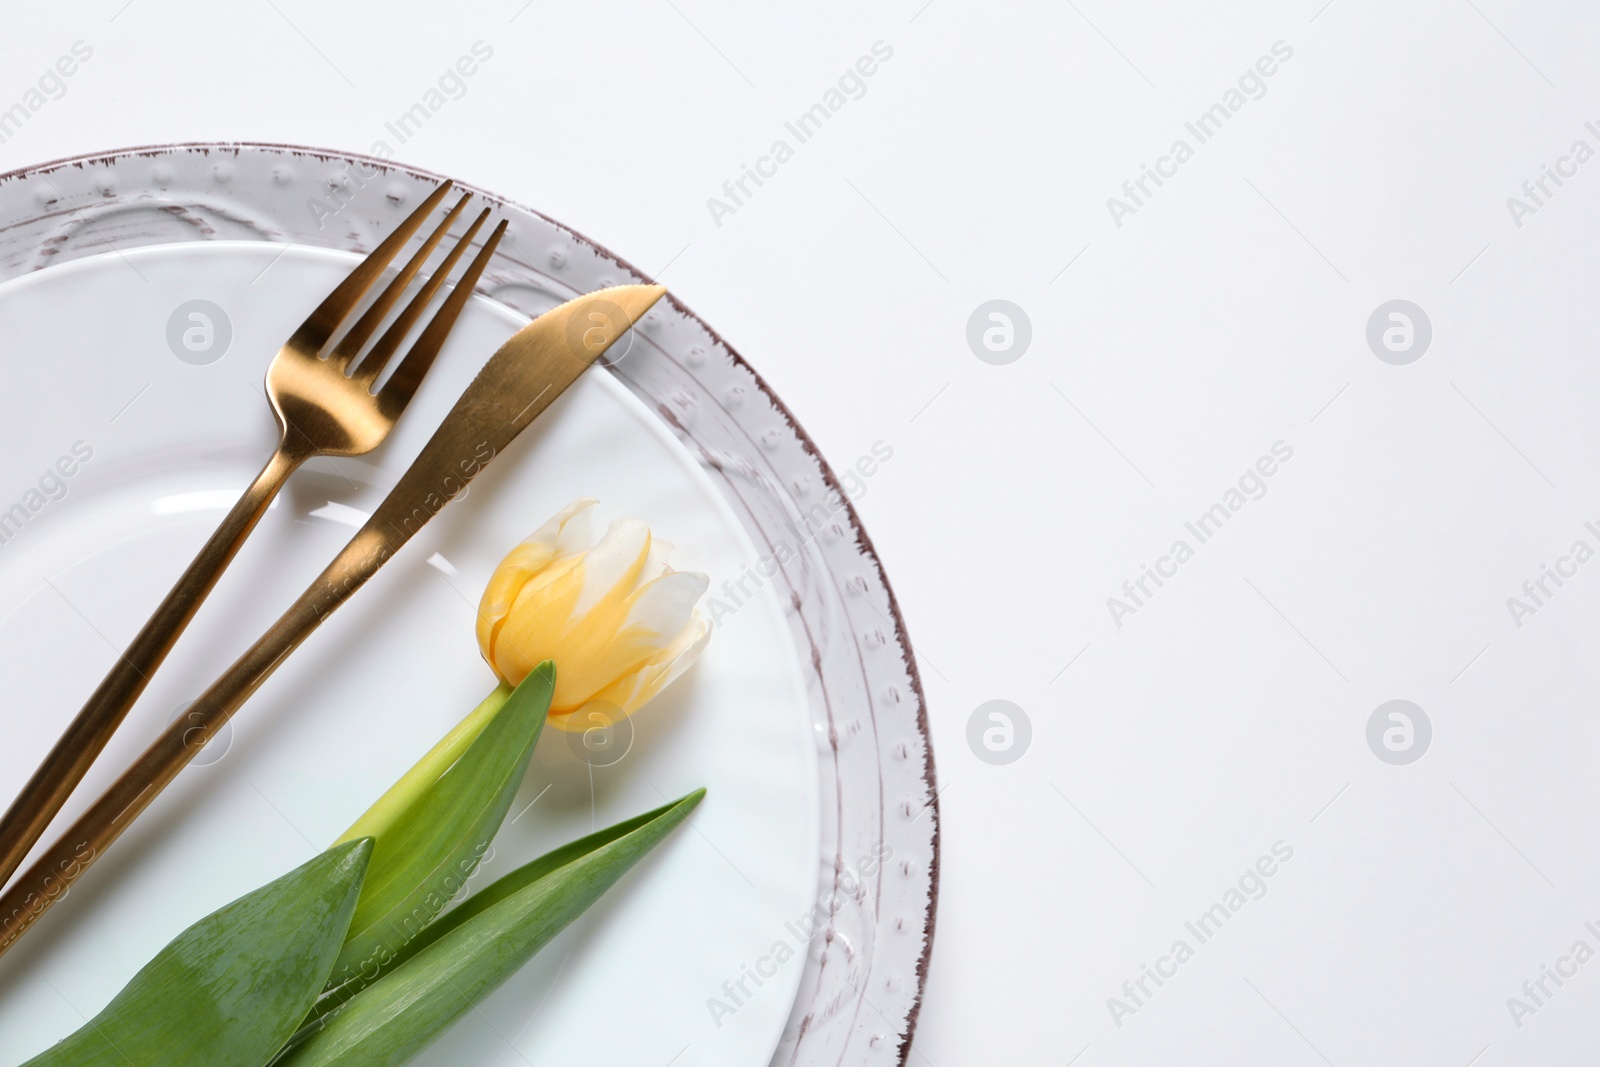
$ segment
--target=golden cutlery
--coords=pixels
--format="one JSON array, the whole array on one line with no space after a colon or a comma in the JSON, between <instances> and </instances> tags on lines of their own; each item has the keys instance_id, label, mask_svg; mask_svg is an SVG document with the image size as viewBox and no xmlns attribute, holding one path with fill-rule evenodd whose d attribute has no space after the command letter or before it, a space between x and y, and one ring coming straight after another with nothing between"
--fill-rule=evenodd
<instances>
[{"instance_id":1,"label":"golden cutlery","mask_svg":"<svg viewBox=\"0 0 1600 1067\"><path fill-rule=\"evenodd\" d=\"M632 285L602 290L574 299L540 316L508 340L485 365L384 501L328 567L254 645L194 702L187 715L167 728L116 782L0 897L0 954L7 950L101 855L263 682L330 615L447 504L665 293L660 286Z\"/></svg>"},{"instance_id":2,"label":"golden cutlery","mask_svg":"<svg viewBox=\"0 0 1600 1067\"><path fill-rule=\"evenodd\" d=\"M485 209L369 352L362 352L461 213L469 197L464 195L325 358L322 354L404 246L441 203L453 184L447 180L352 272L292 334L267 369L265 389L281 430L274 454L141 629L0 818L0 886L15 871L108 742L290 475L314 455L350 456L369 452L385 439L417 389L493 251L498 229L386 383L374 390L377 380L490 214Z\"/></svg>"}]
</instances>

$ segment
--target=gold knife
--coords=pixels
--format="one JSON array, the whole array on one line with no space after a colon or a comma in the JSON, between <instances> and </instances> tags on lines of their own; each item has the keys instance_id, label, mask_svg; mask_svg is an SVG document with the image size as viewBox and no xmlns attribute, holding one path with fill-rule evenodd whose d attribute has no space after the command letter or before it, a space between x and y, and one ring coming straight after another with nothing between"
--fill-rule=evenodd
<instances>
[{"instance_id":1,"label":"gold knife","mask_svg":"<svg viewBox=\"0 0 1600 1067\"><path fill-rule=\"evenodd\" d=\"M290 654L440 510L465 489L472 479L651 307L666 290L659 286L631 285L600 290L572 300L540 316L505 343L472 382L392 491L336 558L270 629L175 721L92 806L0 896L0 954L4 953L103 853Z\"/></svg>"}]
</instances>

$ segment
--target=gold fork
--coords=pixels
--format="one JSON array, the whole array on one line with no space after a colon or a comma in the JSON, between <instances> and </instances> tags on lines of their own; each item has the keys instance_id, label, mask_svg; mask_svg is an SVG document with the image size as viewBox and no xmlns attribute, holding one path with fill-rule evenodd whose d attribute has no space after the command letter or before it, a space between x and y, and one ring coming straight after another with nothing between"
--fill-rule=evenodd
<instances>
[{"instance_id":1,"label":"gold fork","mask_svg":"<svg viewBox=\"0 0 1600 1067\"><path fill-rule=\"evenodd\" d=\"M323 352L404 246L440 204L453 184L446 181L351 273L294 332L267 369L266 390L282 434L273 455L82 708L0 820L0 886L8 880L107 743L289 476L306 460L318 454L348 456L369 452L385 439L425 376L488 262L507 224L500 223L389 379L378 389L375 383L480 230L490 212L483 210L408 304L363 358L357 359L448 232L471 196L463 196L326 357Z\"/></svg>"}]
</instances>

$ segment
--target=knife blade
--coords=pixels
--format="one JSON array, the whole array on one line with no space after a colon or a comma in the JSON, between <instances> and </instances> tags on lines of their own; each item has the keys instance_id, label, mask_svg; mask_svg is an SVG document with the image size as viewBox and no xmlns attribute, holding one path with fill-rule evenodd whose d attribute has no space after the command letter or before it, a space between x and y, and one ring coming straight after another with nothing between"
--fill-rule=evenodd
<instances>
[{"instance_id":1,"label":"knife blade","mask_svg":"<svg viewBox=\"0 0 1600 1067\"><path fill-rule=\"evenodd\" d=\"M568 301L538 317L503 344L480 371L388 495L340 553L266 633L195 701L0 897L0 955L9 949L106 850L297 647L330 615L373 577L429 520L466 489L469 483L666 292L661 286L631 285L600 290Z\"/></svg>"}]
</instances>

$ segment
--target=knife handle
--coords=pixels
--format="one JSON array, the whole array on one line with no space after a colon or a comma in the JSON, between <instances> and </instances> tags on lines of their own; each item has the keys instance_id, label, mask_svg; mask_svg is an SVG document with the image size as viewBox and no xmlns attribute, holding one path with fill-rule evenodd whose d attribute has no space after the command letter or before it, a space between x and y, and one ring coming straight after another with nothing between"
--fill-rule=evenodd
<instances>
[{"instance_id":1,"label":"knife handle","mask_svg":"<svg viewBox=\"0 0 1600 1067\"><path fill-rule=\"evenodd\" d=\"M374 574L390 554L382 538L364 528L266 633L213 683L178 720L172 723L109 788L0 896L0 955L4 954L91 867L289 655L334 611Z\"/></svg>"},{"instance_id":2,"label":"knife handle","mask_svg":"<svg viewBox=\"0 0 1600 1067\"><path fill-rule=\"evenodd\" d=\"M258 476L238 500L92 694L0 818L0 886L11 877L109 741L143 691L292 472L310 455L290 448L286 437Z\"/></svg>"}]
</instances>

